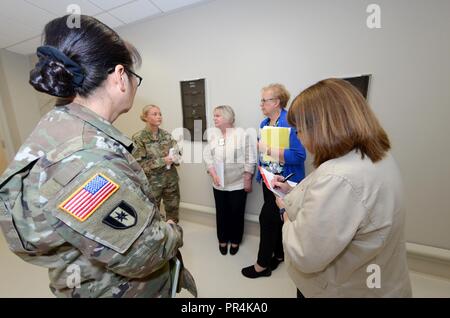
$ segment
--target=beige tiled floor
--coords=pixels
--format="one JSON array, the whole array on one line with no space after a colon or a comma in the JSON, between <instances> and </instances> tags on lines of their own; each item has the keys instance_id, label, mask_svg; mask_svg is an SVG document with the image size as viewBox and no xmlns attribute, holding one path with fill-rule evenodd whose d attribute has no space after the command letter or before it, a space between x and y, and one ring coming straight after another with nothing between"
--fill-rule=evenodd
<instances>
[{"instance_id":1,"label":"beige tiled floor","mask_svg":"<svg viewBox=\"0 0 450 318\"><path fill-rule=\"evenodd\" d=\"M240 272L242 267L252 264L255 260L258 244L258 237L247 235L237 255L233 256L222 256L218 251L215 232L215 228L190 222L182 221L181 224L184 228L185 244L182 251L185 264L190 270L196 280L199 292L199 297L284 297L295 297L295 287L288 277L283 264L273 273L271 277L252 280L244 278ZM46 269L27 264L9 251L1 234L0 237L0 297L53 297L48 288L48 279ZM411 272L411 277L413 288L414 297L450 297L450 281L419 273ZM179 296L189 296L185 291Z\"/></svg>"}]
</instances>

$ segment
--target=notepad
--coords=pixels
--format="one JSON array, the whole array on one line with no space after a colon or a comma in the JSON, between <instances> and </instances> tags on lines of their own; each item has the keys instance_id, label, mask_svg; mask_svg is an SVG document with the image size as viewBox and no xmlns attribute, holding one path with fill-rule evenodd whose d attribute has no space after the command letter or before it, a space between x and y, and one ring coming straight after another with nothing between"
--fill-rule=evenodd
<instances>
[{"instance_id":1,"label":"notepad","mask_svg":"<svg viewBox=\"0 0 450 318\"><path fill-rule=\"evenodd\" d=\"M278 189L273 188L271 184L272 181L275 176L275 175L267 170L260 166L259 169L264 182L267 188L273 192L276 195L282 198L284 198L286 194L282 192ZM285 181L292 187L294 187L298 184L294 182L287 180L289 181Z\"/></svg>"},{"instance_id":2,"label":"notepad","mask_svg":"<svg viewBox=\"0 0 450 318\"><path fill-rule=\"evenodd\" d=\"M273 148L281 148L285 149L290 147L289 139L290 137L290 127L278 127L264 126L261 130L261 141L267 144L268 147ZM278 159L265 155L263 156L263 161L268 162L278 162Z\"/></svg>"}]
</instances>

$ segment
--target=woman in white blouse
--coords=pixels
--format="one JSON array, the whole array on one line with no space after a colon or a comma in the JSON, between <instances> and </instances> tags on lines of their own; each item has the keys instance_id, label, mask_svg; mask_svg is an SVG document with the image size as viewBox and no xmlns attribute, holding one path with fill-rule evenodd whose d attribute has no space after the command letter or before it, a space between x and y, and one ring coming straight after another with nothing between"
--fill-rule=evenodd
<instances>
[{"instance_id":1,"label":"woman in white blouse","mask_svg":"<svg viewBox=\"0 0 450 318\"><path fill-rule=\"evenodd\" d=\"M282 199L278 198L277 203L284 219L283 242L288 272L298 289L298 296L315 297L411 297L411 288L407 264L404 232L405 214L400 172L390 150L389 138L365 100L356 88L346 81L337 79L326 79L303 91L293 102L288 114L288 121L297 128L299 138L314 158L315 170L292 190L279 175L273 184L288 194Z\"/></svg>"},{"instance_id":2,"label":"woman in white blouse","mask_svg":"<svg viewBox=\"0 0 450 318\"><path fill-rule=\"evenodd\" d=\"M209 175L211 176L216 208L217 233L219 244L219 249L222 255L228 254L228 243L231 243L230 254L236 254L242 239L244 227L244 218L247 193L252 191L252 180L256 165L256 147L254 143L245 131L241 128L234 128L235 116L233 109L229 106L219 106L214 109L214 120L215 128L208 129L208 144L204 152L204 158Z\"/></svg>"}]
</instances>

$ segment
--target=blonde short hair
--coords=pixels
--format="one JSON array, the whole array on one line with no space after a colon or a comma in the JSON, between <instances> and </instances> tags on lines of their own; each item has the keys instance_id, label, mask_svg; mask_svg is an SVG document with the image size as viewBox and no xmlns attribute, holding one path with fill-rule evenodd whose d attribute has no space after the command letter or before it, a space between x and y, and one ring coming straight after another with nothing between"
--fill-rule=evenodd
<instances>
[{"instance_id":1,"label":"blonde short hair","mask_svg":"<svg viewBox=\"0 0 450 318\"><path fill-rule=\"evenodd\" d=\"M149 105L144 106L141 113L140 118L143 122L147 122L146 118L147 116L148 111L152 108L153 108L157 107L156 108L160 109L159 106L153 104L149 104Z\"/></svg>"},{"instance_id":2,"label":"blonde short hair","mask_svg":"<svg viewBox=\"0 0 450 318\"><path fill-rule=\"evenodd\" d=\"M296 127L300 135L306 142L314 156L314 166L317 167L325 161L343 156L353 150L358 150L363 158L367 155L373 163L381 160L390 148L389 138L363 96L354 86L345 80L337 79L327 79L319 82L306 89L295 98L289 110L287 118L290 125Z\"/></svg>"},{"instance_id":3,"label":"blonde short hair","mask_svg":"<svg viewBox=\"0 0 450 318\"><path fill-rule=\"evenodd\" d=\"M221 115L232 125L234 125L235 121L235 115L234 111L231 106L226 105L222 105L214 108L213 113L216 111L220 111Z\"/></svg>"},{"instance_id":4,"label":"blonde short hair","mask_svg":"<svg viewBox=\"0 0 450 318\"><path fill-rule=\"evenodd\" d=\"M274 83L267 86L262 89L263 92L268 91L272 91L276 98L280 99L280 104L281 108L285 108L290 98L290 94L288 90L286 89L284 85L278 83Z\"/></svg>"}]
</instances>

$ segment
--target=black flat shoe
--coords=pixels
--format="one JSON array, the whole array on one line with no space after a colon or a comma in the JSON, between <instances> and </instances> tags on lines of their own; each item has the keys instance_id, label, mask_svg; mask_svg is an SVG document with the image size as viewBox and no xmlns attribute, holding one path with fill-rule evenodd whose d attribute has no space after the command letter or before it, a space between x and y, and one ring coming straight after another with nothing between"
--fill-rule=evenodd
<instances>
[{"instance_id":1,"label":"black flat shoe","mask_svg":"<svg viewBox=\"0 0 450 318\"><path fill-rule=\"evenodd\" d=\"M272 257L271 261L270 262L270 266L271 270L275 270L278 266L280 263L284 261L284 259L281 259L281 260L275 257Z\"/></svg>"},{"instance_id":2,"label":"black flat shoe","mask_svg":"<svg viewBox=\"0 0 450 318\"><path fill-rule=\"evenodd\" d=\"M224 255L226 255L228 251L228 247L227 245L223 246L219 245L219 249L221 254Z\"/></svg>"},{"instance_id":3,"label":"black flat shoe","mask_svg":"<svg viewBox=\"0 0 450 318\"><path fill-rule=\"evenodd\" d=\"M271 276L271 271L270 267L268 267L264 270L260 272L257 272L254 266L255 265L251 265L242 269L242 271L241 271L244 276L248 278L256 278L265 276L266 277Z\"/></svg>"},{"instance_id":4,"label":"black flat shoe","mask_svg":"<svg viewBox=\"0 0 450 318\"><path fill-rule=\"evenodd\" d=\"M234 255L238 252L239 248L239 244L237 247L233 247L231 244L230 249L230 254L232 255Z\"/></svg>"}]
</instances>

